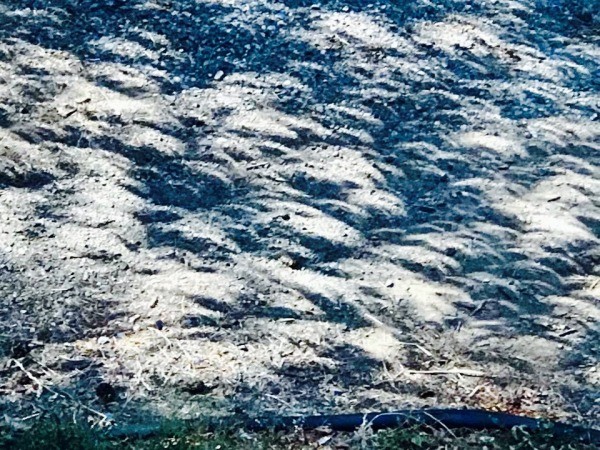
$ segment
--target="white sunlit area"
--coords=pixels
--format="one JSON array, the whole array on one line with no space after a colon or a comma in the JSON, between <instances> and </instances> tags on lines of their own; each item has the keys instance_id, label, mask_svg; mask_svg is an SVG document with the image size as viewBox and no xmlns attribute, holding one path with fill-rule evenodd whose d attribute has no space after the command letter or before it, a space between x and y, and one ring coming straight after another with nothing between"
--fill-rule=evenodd
<instances>
[{"instance_id":1,"label":"white sunlit area","mask_svg":"<svg viewBox=\"0 0 600 450\"><path fill-rule=\"evenodd\" d=\"M51 418L113 436L107 444L80 439L55 448L168 448L133 440L124 430L216 419L303 416L438 409L497 412L598 430L600 422L600 1L488 0L345 1L321 0L5 0L0 3L0 447L16 448L22 433ZM365 422L357 435L337 434L336 426L267 437L242 430L207 443L180 437L172 448L445 448L503 448L501 435L467 437L450 432L433 443L430 434L377 435Z\"/></svg>"}]
</instances>

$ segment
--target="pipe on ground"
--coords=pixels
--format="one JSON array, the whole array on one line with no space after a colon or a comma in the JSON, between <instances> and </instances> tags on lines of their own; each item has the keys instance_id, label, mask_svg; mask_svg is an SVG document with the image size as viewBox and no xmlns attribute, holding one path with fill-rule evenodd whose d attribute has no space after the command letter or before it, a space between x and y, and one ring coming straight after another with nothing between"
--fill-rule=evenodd
<instances>
[{"instance_id":1,"label":"pipe on ground","mask_svg":"<svg viewBox=\"0 0 600 450\"><path fill-rule=\"evenodd\" d=\"M600 430L504 413L464 409L429 409L425 410L406 410L383 413L349 414L312 416L265 417L261 418L233 417L199 421L203 429L214 431L234 427L252 431L277 430L291 430L295 428L310 429L326 427L334 431L353 432L363 426L367 426L374 430L421 426L452 429L461 428L477 430L508 430L514 427L520 427L533 431L546 431L556 436L569 436L580 441L594 444L600 442ZM114 438L125 437L147 437L157 434L161 429L160 425L132 425L123 427L114 427L109 434Z\"/></svg>"}]
</instances>

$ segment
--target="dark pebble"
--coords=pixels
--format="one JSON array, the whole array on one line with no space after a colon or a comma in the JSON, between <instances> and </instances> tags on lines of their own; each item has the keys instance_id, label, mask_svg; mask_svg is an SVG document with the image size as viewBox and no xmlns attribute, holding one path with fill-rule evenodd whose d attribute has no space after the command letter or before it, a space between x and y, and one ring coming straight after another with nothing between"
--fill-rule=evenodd
<instances>
[{"instance_id":1,"label":"dark pebble","mask_svg":"<svg viewBox=\"0 0 600 450\"><path fill-rule=\"evenodd\" d=\"M185 386L181 389L186 392L192 395L204 395L210 392L214 388L201 381L197 381L199 382L192 383Z\"/></svg>"},{"instance_id":2,"label":"dark pebble","mask_svg":"<svg viewBox=\"0 0 600 450\"><path fill-rule=\"evenodd\" d=\"M104 403L108 403L113 402L116 398L116 391L114 387L110 384L106 382L101 382L96 388L96 394L100 400Z\"/></svg>"},{"instance_id":3,"label":"dark pebble","mask_svg":"<svg viewBox=\"0 0 600 450\"><path fill-rule=\"evenodd\" d=\"M450 257L456 255L458 250L456 248L452 247L449 248L445 250L445 254Z\"/></svg>"}]
</instances>

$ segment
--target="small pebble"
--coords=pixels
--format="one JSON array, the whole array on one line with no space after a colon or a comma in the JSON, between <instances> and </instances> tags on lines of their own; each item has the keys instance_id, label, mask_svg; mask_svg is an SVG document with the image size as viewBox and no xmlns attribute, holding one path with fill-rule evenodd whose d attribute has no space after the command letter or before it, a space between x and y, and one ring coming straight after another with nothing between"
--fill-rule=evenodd
<instances>
[{"instance_id":1,"label":"small pebble","mask_svg":"<svg viewBox=\"0 0 600 450\"><path fill-rule=\"evenodd\" d=\"M96 388L96 393L99 399L104 403L110 403L116 399L116 391L113 386L106 382L101 382Z\"/></svg>"}]
</instances>

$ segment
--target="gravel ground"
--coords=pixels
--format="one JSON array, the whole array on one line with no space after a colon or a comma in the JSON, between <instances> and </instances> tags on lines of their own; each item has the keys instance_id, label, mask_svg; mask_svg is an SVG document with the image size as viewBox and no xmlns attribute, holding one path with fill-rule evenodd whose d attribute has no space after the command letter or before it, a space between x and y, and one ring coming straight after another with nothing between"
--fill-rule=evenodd
<instances>
[{"instance_id":1,"label":"gravel ground","mask_svg":"<svg viewBox=\"0 0 600 450\"><path fill-rule=\"evenodd\" d=\"M238 412L295 414L462 405L598 424L600 405L599 327L600 311L600 3L522 0L389 2L274 0L153 0L145 1L5 0L0 3L0 407L6 422L16 427L50 411L66 411L95 422L123 422Z\"/></svg>"}]
</instances>

